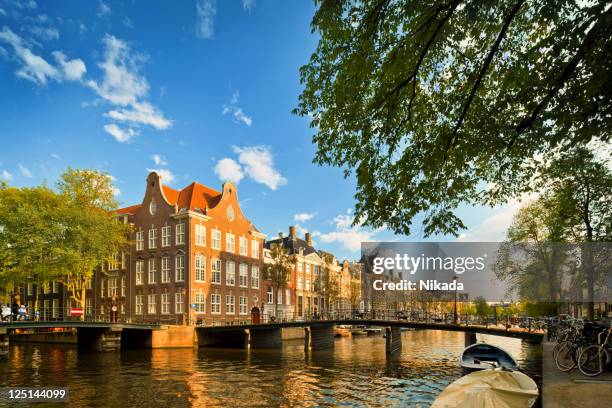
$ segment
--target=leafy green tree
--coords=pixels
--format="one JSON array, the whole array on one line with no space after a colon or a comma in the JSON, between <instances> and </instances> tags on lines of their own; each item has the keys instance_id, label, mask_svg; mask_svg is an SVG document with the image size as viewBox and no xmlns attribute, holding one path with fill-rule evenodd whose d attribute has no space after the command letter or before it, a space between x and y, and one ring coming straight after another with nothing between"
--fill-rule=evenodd
<instances>
[{"instance_id":1,"label":"leafy green tree","mask_svg":"<svg viewBox=\"0 0 612 408\"><path fill-rule=\"evenodd\" d=\"M264 271L265 279L270 281L270 285L272 286L274 295L273 296L273 300L277 298L279 290L282 290L287 287L293 263L287 250L280 244L272 244L270 250L270 257L272 262L270 264L266 264ZM278 317L278 300L274 301L275 309L275 317Z\"/></svg>"},{"instance_id":2,"label":"leafy green tree","mask_svg":"<svg viewBox=\"0 0 612 408\"><path fill-rule=\"evenodd\" d=\"M495 205L532 188L532 179L542 167L542 161L534 159L554 155L564 156L567 148L596 140L609 141L612 134L612 98L612 9L607 1L597 0L591 2L506 0L488 1L437 0L432 2L383 0L346 1L316 0L317 9L311 27L320 37L316 50L300 72L304 87L295 114L310 117L317 149L314 163L342 167L347 177L354 172L357 182L355 222L375 227L386 226L399 233L409 234L414 217L423 213L424 235L455 234L465 227L455 211L461 203Z\"/></svg>"},{"instance_id":3,"label":"leafy green tree","mask_svg":"<svg viewBox=\"0 0 612 408\"><path fill-rule=\"evenodd\" d=\"M476 297L473 302L475 309L475 314L480 317L486 317L490 315L492 310L491 308L484 297Z\"/></svg>"},{"instance_id":4,"label":"leafy green tree","mask_svg":"<svg viewBox=\"0 0 612 408\"><path fill-rule=\"evenodd\" d=\"M63 201L67 203L63 214L65 246L62 255L62 264L67 268L62 281L68 288L71 298L80 307L85 307L86 299L86 290L90 284L94 271L101 270L106 262L127 246L130 226L118 221L113 210L118 206L114 198L114 189L110 175L91 170L79 170L69 169L61 175L58 184L59 193Z\"/></svg>"}]
</instances>

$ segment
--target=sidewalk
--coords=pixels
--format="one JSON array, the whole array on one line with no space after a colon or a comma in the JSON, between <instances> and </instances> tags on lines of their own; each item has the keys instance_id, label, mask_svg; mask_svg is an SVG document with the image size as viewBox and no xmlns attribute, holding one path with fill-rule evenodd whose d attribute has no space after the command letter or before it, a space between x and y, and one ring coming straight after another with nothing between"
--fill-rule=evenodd
<instances>
[{"instance_id":1,"label":"sidewalk","mask_svg":"<svg viewBox=\"0 0 612 408\"><path fill-rule=\"evenodd\" d=\"M543 346L542 381L542 408L555 408L559 407L568 408L600 408L609 404L612 399L612 373L608 372L594 378L584 377L576 368L568 373L563 372L557 369L552 356L552 350L555 343L545 342ZM589 383L574 382L577 380L590 380L595 382ZM595 383L596 381L608 382L610 383Z\"/></svg>"}]
</instances>

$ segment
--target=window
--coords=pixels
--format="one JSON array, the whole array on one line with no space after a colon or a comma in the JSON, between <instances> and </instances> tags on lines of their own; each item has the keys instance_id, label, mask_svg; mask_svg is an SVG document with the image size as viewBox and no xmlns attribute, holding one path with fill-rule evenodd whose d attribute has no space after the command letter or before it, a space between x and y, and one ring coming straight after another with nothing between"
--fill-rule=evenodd
<instances>
[{"instance_id":1,"label":"window","mask_svg":"<svg viewBox=\"0 0 612 408\"><path fill-rule=\"evenodd\" d=\"M121 279L121 296L124 297L126 296L126 281L125 276L122 276Z\"/></svg>"},{"instance_id":2,"label":"window","mask_svg":"<svg viewBox=\"0 0 612 408\"><path fill-rule=\"evenodd\" d=\"M110 278L112 279L108 279L108 297L116 297L117 295L117 278Z\"/></svg>"},{"instance_id":3,"label":"window","mask_svg":"<svg viewBox=\"0 0 612 408\"><path fill-rule=\"evenodd\" d=\"M213 293L215 294L211 294L211 313L214 314L220 314L221 295L217 293Z\"/></svg>"},{"instance_id":4,"label":"window","mask_svg":"<svg viewBox=\"0 0 612 408\"><path fill-rule=\"evenodd\" d=\"M302 296L298 296L298 316L301 317L303 316L303 298Z\"/></svg>"},{"instance_id":5,"label":"window","mask_svg":"<svg viewBox=\"0 0 612 408\"><path fill-rule=\"evenodd\" d=\"M157 312L156 295L154 294L149 294L148 297L148 314L156 314Z\"/></svg>"},{"instance_id":6,"label":"window","mask_svg":"<svg viewBox=\"0 0 612 408\"><path fill-rule=\"evenodd\" d=\"M108 262L108 270L110 271L117 270L118 268L118 263L119 255L118 253L114 253L110 258Z\"/></svg>"},{"instance_id":7,"label":"window","mask_svg":"<svg viewBox=\"0 0 612 408\"><path fill-rule=\"evenodd\" d=\"M254 289L259 289L259 267L254 265L251 268L251 287Z\"/></svg>"},{"instance_id":8,"label":"window","mask_svg":"<svg viewBox=\"0 0 612 408\"><path fill-rule=\"evenodd\" d=\"M156 258L149 258L148 263L148 284L152 284L156 283Z\"/></svg>"},{"instance_id":9,"label":"window","mask_svg":"<svg viewBox=\"0 0 612 408\"><path fill-rule=\"evenodd\" d=\"M195 244L201 246L205 246L206 244L206 227L202 225L196 223L195 228Z\"/></svg>"},{"instance_id":10,"label":"window","mask_svg":"<svg viewBox=\"0 0 612 408\"><path fill-rule=\"evenodd\" d=\"M161 282L164 283L169 283L170 281L170 257L168 256L163 256L161 262L162 266L161 267Z\"/></svg>"},{"instance_id":11,"label":"window","mask_svg":"<svg viewBox=\"0 0 612 408\"><path fill-rule=\"evenodd\" d=\"M282 300L283 296L282 297L283 293L282 287L277 290L277 304L281 305L283 304Z\"/></svg>"},{"instance_id":12,"label":"window","mask_svg":"<svg viewBox=\"0 0 612 408\"><path fill-rule=\"evenodd\" d=\"M235 296L231 294L227 295L226 296L226 314L235 314Z\"/></svg>"},{"instance_id":13,"label":"window","mask_svg":"<svg viewBox=\"0 0 612 408\"><path fill-rule=\"evenodd\" d=\"M92 314L92 301L91 297L89 297L85 299L85 313L87 316L91 316Z\"/></svg>"},{"instance_id":14,"label":"window","mask_svg":"<svg viewBox=\"0 0 612 408\"><path fill-rule=\"evenodd\" d=\"M149 229L149 236L148 234L149 242L149 249L154 249L156 248L157 236L157 230L155 227L151 227L153 228Z\"/></svg>"},{"instance_id":15,"label":"window","mask_svg":"<svg viewBox=\"0 0 612 408\"><path fill-rule=\"evenodd\" d=\"M142 260L137 260L136 263L136 269L135 284L138 285L142 285L144 282L144 261Z\"/></svg>"},{"instance_id":16,"label":"window","mask_svg":"<svg viewBox=\"0 0 612 408\"><path fill-rule=\"evenodd\" d=\"M239 301L239 314L241 315L245 315L247 314L248 306L248 298L245 296L240 296Z\"/></svg>"},{"instance_id":17,"label":"window","mask_svg":"<svg viewBox=\"0 0 612 408\"><path fill-rule=\"evenodd\" d=\"M243 256L247 256L248 254L248 241L246 238L242 237L240 237L239 240L239 254Z\"/></svg>"},{"instance_id":18,"label":"window","mask_svg":"<svg viewBox=\"0 0 612 408\"><path fill-rule=\"evenodd\" d=\"M217 250L221 250L221 231L214 228L211 232L211 240L212 240L211 244L212 248Z\"/></svg>"},{"instance_id":19,"label":"window","mask_svg":"<svg viewBox=\"0 0 612 408\"><path fill-rule=\"evenodd\" d=\"M123 316L125 313L125 304L122 303L120 306L120 312Z\"/></svg>"},{"instance_id":20,"label":"window","mask_svg":"<svg viewBox=\"0 0 612 408\"><path fill-rule=\"evenodd\" d=\"M196 313L205 313L206 299L206 295L203 293L199 292L195 294L195 297Z\"/></svg>"},{"instance_id":21,"label":"window","mask_svg":"<svg viewBox=\"0 0 612 408\"><path fill-rule=\"evenodd\" d=\"M241 263L239 267L239 286L241 287L245 287L245 289L248 285L248 265L243 263Z\"/></svg>"},{"instance_id":22,"label":"window","mask_svg":"<svg viewBox=\"0 0 612 408\"><path fill-rule=\"evenodd\" d=\"M287 305L291 305L291 289L287 288L285 291L285 297L286 303Z\"/></svg>"},{"instance_id":23,"label":"window","mask_svg":"<svg viewBox=\"0 0 612 408\"><path fill-rule=\"evenodd\" d=\"M166 225L167 226L162 227L162 247L166 247L170 246L170 226Z\"/></svg>"},{"instance_id":24,"label":"window","mask_svg":"<svg viewBox=\"0 0 612 408\"><path fill-rule=\"evenodd\" d=\"M252 240L251 245L252 257L255 258L259 259L259 244L257 240Z\"/></svg>"},{"instance_id":25,"label":"window","mask_svg":"<svg viewBox=\"0 0 612 408\"><path fill-rule=\"evenodd\" d=\"M175 281L180 282L184 281L185 277L185 259L184 255L180 254L176 255L175 262Z\"/></svg>"},{"instance_id":26,"label":"window","mask_svg":"<svg viewBox=\"0 0 612 408\"><path fill-rule=\"evenodd\" d=\"M226 233L226 251L228 252L235 253L235 238L234 234L228 233Z\"/></svg>"},{"instance_id":27,"label":"window","mask_svg":"<svg viewBox=\"0 0 612 408\"><path fill-rule=\"evenodd\" d=\"M306 267L306 273L309 274L311 273L311 266L310 264L306 264L305 269Z\"/></svg>"},{"instance_id":28,"label":"window","mask_svg":"<svg viewBox=\"0 0 612 408\"><path fill-rule=\"evenodd\" d=\"M180 245L185 243L185 224L183 223L177 223L175 227L176 245Z\"/></svg>"},{"instance_id":29,"label":"window","mask_svg":"<svg viewBox=\"0 0 612 408\"><path fill-rule=\"evenodd\" d=\"M59 310L59 299L53 299L52 304L52 318L54 319L58 318Z\"/></svg>"},{"instance_id":30,"label":"window","mask_svg":"<svg viewBox=\"0 0 612 408\"><path fill-rule=\"evenodd\" d=\"M297 268L298 270L298 272L302 272L303 270L303 264L302 262L298 262Z\"/></svg>"},{"instance_id":31,"label":"window","mask_svg":"<svg viewBox=\"0 0 612 408\"><path fill-rule=\"evenodd\" d=\"M200 254L196 254L195 257L195 278L196 282L205 282L206 280L206 260L205 256Z\"/></svg>"},{"instance_id":32,"label":"window","mask_svg":"<svg viewBox=\"0 0 612 408\"><path fill-rule=\"evenodd\" d=\"M141 251L144 250L144 231L141 230L136 232L136 249L137 251Z\"/></svg>"},{"instance_id":33,"label":"window","mask_svg":"<svg viewBox=\"0 0 612 408\"><path fill-rule=\"evenodd\" d=\"M100 315L104 315L105 314L104 305L100 305Z\"/></svg>"},{"instance_id":34,"label":"window","mask_svg":"<svg viewBox=\"0 0 612 408\"><path fill-rule=\"evenodd\" d=\"M26 287L26 293L28 296L32 295L33 291L33 284L29 283L28 283Z\"/></svg>"},{"instance_id":35,"label":"window","mask_svg":"<svg viewBox=\"0 0 612 408\"><path fill-rule=\"evenodd\" d=\"M105 285L104 278L101 278L100 281L100 293L102 299L105 295Z\"/></svg>"},{"instance_id":36,"label":"window","mask_svg":"<svg viewBox=\"0 0 612 408\"><path fill-rule=\"evenodd\" d=\"M235 263L232 261L226 261L226 285L229 286L234 286L235 284Z\"/></svg>"},{"instance_id":37,"label":"window","mask_svg":"<svg viewBox=\"0 0 612 408\"><path fill-rule=\"evenodd\" d=\"M162 293L161 296L161 314L169 314L170 312L170 300L169 293Z\"/></svg>"},{"instance_id":38,"label":"window","mask_svg":"<svg viewBox=\"0 0 612 408\"><path fill-rule=\"evenodd\" d=\"M143 295L136 295L135 300L136 307L135 312L138 315L142 315L143 313Z\"/></svg>"},{"instance_id":39,"label":"window","mask_svg":"<svg viewBox=\"0 0 612 408\"><path fill-rule=\"evenodd\" d=\"M155 200L154 199L150 202L149 211L151 215L155 215L157 210L157 205Z\"/></svg>"},{"instance_id":40,"label":"window","mask_svg":"<svg viewBox=\"0 0 612 408\"><path fill-rule=\"evenodd\" d=\"M221 284L221 260L219 259L211 259L211 283L216 284Z\"/></svg>"},{"instance_id":41,"label":"window","mask_svg":"<svg viewBox=\"0 0 612 408\"><path fill-rule=\"evenodd\" d=\"M53 293L59 293L59 282L55 281L54 280L52 284L53 286Z\"/></svg>"},{"instance_id":42,"label":"window","mask_svg":"<svg viewBox=\"0 0 612 408\"><path fill-rule=\"evenodd\" d=\"M273 289L270 285L267 290L267 303L269 304L273 304Z\"/></svg>"},{"instance_id":43,"label":"window","mask_svg":"<svg viewBox=\"0 0 612 408\"><path fill-rule=\"evenodd\" d=\"M184 296L182 292L178 292L176 293L175 294L175 313L178 314L183 314Z\"/></svg>"},{"instance_id":44,"label":"window","mask_svg":"<svg viewBox=\"0 0 612 408\"><path fill-rule=\"evenodd\" d=\"M302 277L298 277L297 282L297 289L302 290L303 288L303 279Z\"/></svg>"},{"instance_id":45,"label":"window","mask_svg":"<svg viewBox=\"0 0 612 408\"><path fill-rule=\"evenodd\" d=\"M305 289L308 291L312 290L311 289L311 281L308 277L306 280L306 285Z\"/></svg>"}]
</instances>

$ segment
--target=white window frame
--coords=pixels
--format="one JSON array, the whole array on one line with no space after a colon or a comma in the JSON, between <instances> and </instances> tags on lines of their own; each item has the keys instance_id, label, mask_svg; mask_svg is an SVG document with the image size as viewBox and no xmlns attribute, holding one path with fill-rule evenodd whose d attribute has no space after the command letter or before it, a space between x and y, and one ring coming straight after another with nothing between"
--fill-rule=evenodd
<instances>
[{"instance_id":1,"label":"white window frame","mask_svg":"<svg viewBox=\"0 0 612 408\"><path fill-rule=\"evenodd\" d=\"M206 258L204 255L200 254L196 254L194 258L194 262L195 280L197 282L206 282Z\"/></svg>"},{"instance_id":2,"label":"white window frame","mask_svg":"<svg viewBox=\"0 0 612 408\"><path fill-rule=\"evenodd\" d=\"M183 254L177 254L175 257L175 281L178 282L184 282L185 278L185 255Z\"/></svg>"},{"instance_id":3,"label":"white window frame","mask_svg":"<svg viewBox=\"0 0 612 408\"><path fill-rule=\"evenodd\" d=\"M235 315L235 296L232 294L226 294L226 315Z\"/></svg>"},{"instance_id":4,"label":"white window frame","mask_svg":"<svg viewBox=\"0 0 612 408\"><path fill-rule=\"evenodd\" d=\"M157 247L157 228L154 227L156 226L151 226L153 227L149 229L148 236L148 248L151 249L156 249Z\"/></svg>"},{"instance_id":5,"label":"white window frame","mask_svg":"<svg viewBox=\"0 0 612 408\"><path fill-rule=\"evenodd\" d=\"M144 295L140 294L139 294L135 296L135 314L138 315L143 315L144 303Z\"/></svg>"},{"instance_id":6,"label":"white window frame","mask_svg":"<svg viewBox=\"0 0 612 408\"><path fill-rule=\"evenodd\" d=\"M154 257L148 259L147 266L147 284L155 284L156 282L157 263L157 259Z\"/></svg>"},{"instance_id":7,"label":"white window frame","mask_svg":"<svg viewBox=\"0 0 612 408\"><path fill-rule=\"evenodd\" d=\"M215 228L211 230L211 248L217 250L221 250L221 231Z\"/></svg>"},{"instance_id":8,"label":"white window frame","mask_svg":"<svg viewBox=\"0 0 612 408\"><path fill-rule=\"evenodd\" d=\"M269 304L273 304L273 290L272 286L268 286L267 292L267 303Z\"/></svg>"},{"instance_id":9,"label":"white window frame","mask_svg":"<svg viewBox=\"0 0 612 408\"><path fill-rule=\"evenodd\" d=\"M180 291L175 293L175 314L181 314L183 313L184 303L184 294Z\"/></svg>"},{"instance_id":10,"label":"white window frame","mask_svg":"<svg viewBox=\"0 0 612 408\"><path fill-rule=\"evenodd\" d=\"M155 293L152 293L147 295L147 314L157 314L157 298ZM152 312L151 313L152 307L153 306L154 311ZM152 298L153 302L150 302Z\"/></svg>"},{"instance_id":11,"label":"white window frame","mask_svg":"<svg viewBox=\"0 0 612 408\"><path fill-rule=\"evenodd\" d=\"M185 244L185 224L184 222L180 222L175 225L175 244L177 245L181 245Z\"/></svg>"},{"instance_id":12,"label":"white window frame","mask_svg":"<svg viewBox=\"0 0 612 408\"><path fill-rule=\"evenodd\" d=\"M220 285L221 283L221 277L222 273L221 272L222 264L220 259L218 258L211 258L211 283Z\"/></svg>"},{"instance_id":13,"label":"white window frame","mask_svg":"<svg viewBox=\"0 0 612 408\"><path fill-rule=\"evenodd\" d=\"M206 245L206 228L204 225L200 224L196 224L195 227L195 245L205 247Z\"/></svg>"},{"instance_id":14,"label":"white window frame","mask_svg":"<svg viewBox=\"0 0 612 408\"><path fill-rule=\"evenodd\" d=\"M166 315L170 314L170 294L167 292L165 292L161 294L161 314Z\"/></svg>"},{"instance_id":15,"label":"white window frame","mask_svg":"<svg viewBox=\"0 0 612 408\"><path fill-rule=\"evenodd\" d=\"M162 242L161 246L164 247L168 247L171 245L170 242L170 228L172 228L168 225L166 225L162 227Z\"/></svg>"},{"instance_id":16,"label":"white window frame","mask_svg":"<svg viewBox=\"0 0 612 408\"><path fill-rule=\"evenodd\" d=\"M168 256L163 256L161 259L161 283L169 283L171 279L170 276L170 257Z\"/></svg>"},{"instance_id":17,"label":"white window frame","mask_svg":"<svg viewBox=\"0 0 612 408\"><path fill-rule=\"evenodd\" d=\"M235 239L235 235L231 233L226 233L226 252L233 253L235 253L235 245L236 241Z\"/></svg>"},{"instance_id":18,"label":"white window frame","mask_svg":"<svg viewBox=\"0 0 612 408\"><path fill-rule=\"evenodd\" d=\"M259 289L260 285L260 281L259 266L255 265L251 265L251 288L255 289Z\"/></svg>"},{"instance_id":19,"label":"white window frame","mask_svg":"<svg viewBox=\"0 0 612 408\"><path fill-rule=\"evenodd\" d=\"M239 287L243 287L244 288L248 287L248 264L244 263L240 263L239 266Z\"/></svg>"},{"instance_id":20,"label":"white window frame","mask_svg":"<svg viewBox=\"0 0 612 408\"><path fill-rule=\"evenodd\" d=\"M195 310L196 314L205 314L206 310L206 294L202 292L196 292L194 298L194 303L196 306Z\"/></svg>"},{"instance_id":21,"label":"white window frame","mask_svg":"<svg viewBox=\"0 0 612 408\"><path fill-rule=\"evenodd\" d=\"M260 255L259 246L259 241L255 240L252 240L251 243L251 253L253 258L259 259Z\"/></svg>"},{"instance_id":22,"label":"white window frame","mask_svg":"<svg viewBox=\"0 0 612 408\"><path fill-rule=\"evenodd\" d=\"M209 296L211 296L211 314L221 314L221 295L218 293L213 293Z\"/></svg>"},{"instance_id":23,"label":"white window frame","mask_svg":"<svg viewBox=\"0 0 612 408\"><path fill-rule=\"evenodd\" d=\"M136 269L135 276L135 283L136 285L140 285L144 284L144 264L145 264L144 260L136 260L135 271Z\"/></svg>"},{"instance_id":24,"label":"white window frame","mask_svg":"<svg viewBox=\"0 0 612 408\"><path fill-rule=\"evenodd\" d=\"M144 231L142 230L140 230L136 232L136 251L140 251L144 250Z\"/></svg>"},{"instance_id":25,"label":"white window frame","mask_svg":"<svg viewBox=\"0 0 612 408\"><path fill-rule=\"evenodd\" d=\"M243 237L239 237L239 255L244 256L248 256L248 242L247 238Z\"/></svg>"},{"instance_id":26,"label":"white window frame","mask_svg":"<svg viewBox=\"0 0 612 408\"><path fill-rule=\"evenodd\" d=\"M236 275L235 266L235 262L231 261L227 260L229 261L226 261L226 286L235 286L235 279Z\"/></svg>"},{"instance_id":27,"label":"white window frame","mask_svg":"<svg viewBox=\"0 0 612 408\"><path fill-rule=\"evenodd\" d=\"M248 313L248 297L246 296L240 296L239 299L239 314L242 315L247 315Z\"/></svg>"}]
</instances>

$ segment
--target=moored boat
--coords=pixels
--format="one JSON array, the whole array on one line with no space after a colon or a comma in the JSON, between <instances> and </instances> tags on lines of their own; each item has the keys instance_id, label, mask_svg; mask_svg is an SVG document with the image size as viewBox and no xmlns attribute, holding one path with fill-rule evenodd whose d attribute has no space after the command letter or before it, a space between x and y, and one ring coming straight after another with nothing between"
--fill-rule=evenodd
<instances>
[{"instance_id":1,"label":"moored boat","mask_svg":"<svg viewBox=\"0 0 612 408\"><path fill-rule=\"evenodd\" d=\"M518 364L512 356L502 348L486 343L478 343L467 347L463 351L459 359L461 367L468 372L478 370L493 369L491 368L501 367L508 370L518 370Z\"/></svg>"},{"instance_id":2,"label":"moored boat","mask_svg":"<svg viewBox=\"0 0 612 408\"><path fill-rule=\"evenodd\" d=\"M431 406L433 408L469 408L484 407L507 408L527 408L532 407L538 397L539 393L536 383L528 376L518 371L509 371L499 368L473 372L460 378L449 385L437 398Z\"/></svg>"}]
</instances>

